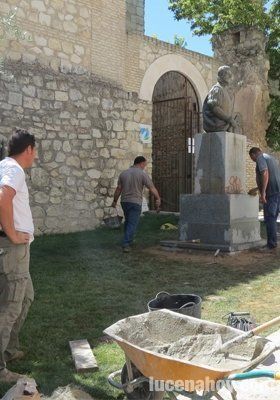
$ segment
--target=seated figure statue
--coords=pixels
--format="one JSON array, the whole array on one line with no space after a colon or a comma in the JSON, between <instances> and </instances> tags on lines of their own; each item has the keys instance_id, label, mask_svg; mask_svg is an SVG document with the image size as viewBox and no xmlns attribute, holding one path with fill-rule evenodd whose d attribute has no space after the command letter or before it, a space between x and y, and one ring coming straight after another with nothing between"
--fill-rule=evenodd
<instances>
[{"instance_id":1,"label":"seated figure statue","mask_svg":"<svg viewBox=\"0 0 280 400\"><path fill-rule=\"evenodd\" d=\"M218 70L218 74L217 83L212 87L207 96L204 102L203 107L203 128L206 132L210 132L227 131L236 132L237 126L236 122L233 117L233 113L234 101L229 92L228 89L229 84L232 78L231 70L229 66L221 66Z\"/></svg>"}]
</instances>

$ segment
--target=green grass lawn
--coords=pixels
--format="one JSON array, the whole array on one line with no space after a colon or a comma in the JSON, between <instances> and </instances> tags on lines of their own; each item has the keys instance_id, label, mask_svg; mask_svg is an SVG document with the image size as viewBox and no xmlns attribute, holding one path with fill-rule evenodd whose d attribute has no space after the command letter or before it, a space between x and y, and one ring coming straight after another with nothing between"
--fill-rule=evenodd
<instances>
[{"instance_id":1,"label":"green grass lawn","mask_svg":"<svg viewBox=\"0 0 280 400\"><path fill-rule=\"evenodd\" d=\"M123 366L124 360L122 352L117 345L104 341L102 330L123 317L147 311L147 301L154 297L156 293L163 290L171 292L200 294L203 299L203 318L215 321L222 321L222 316L232 310L249 310L261 322L280 314L280 296L279 292L280 274L278 258L267 256L258 257L248 256L248 261L239 262L240 256L223 256L213 259L212 255L199 256L186 253L177 255L153 250L160 239L175 238L178 232L159 230L161 224L166 222L177 223L175 216L149 215L142 218L133 253L123 254L119 246L122 232L101 228L94 231L64 235L44 236L36 239L32 247L31 272L33 279L36 297L21 335L22 348L27 354L25 359L9 365L12 370L30 375L36 380L42 393L48 396L56 387L71 384L78 385L88 392L97 400L123 399L123 394L111 388L107 382L107 374ZM100 369L97 373L79 375L75 373L68 342L73 340L87 338L93 347ZM0 388L1 397L9 387L3 384Z\"/></svg>"}]
</instances>

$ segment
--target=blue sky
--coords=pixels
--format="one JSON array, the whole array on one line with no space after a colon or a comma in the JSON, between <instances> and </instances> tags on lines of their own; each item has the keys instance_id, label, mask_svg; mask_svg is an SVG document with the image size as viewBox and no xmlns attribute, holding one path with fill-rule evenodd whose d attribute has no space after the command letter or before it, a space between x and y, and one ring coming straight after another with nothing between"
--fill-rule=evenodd
<instances>
[{"instance_id":1,"label":"blue sky","mask_svg":"<svg viewBox=\"0 0 280 400\"><path fill-rule=\"evenodd\" d=\"M194 51L209 55L212 55L211 45L209 41L210 37L206 36L200 37L193 36L190 30L190 24L185 21L176 21L172 12L168 10L169 0L145 0L145 5L146 9L145 16L145 34L149 36L156 34L159 39L173 43L174 41L174 35L184 36L187 43L187 48Z\"/></svg>"},{"instance_id":2,"label":"blue sky","mask_svg":"<svg viewBox=\"0 0 280 400\"><path fill-rule=\"evenodd\" d=\"M199 37L193 36L190 30L190 24L185 21L176 21L172 12L168 10L169 0L145 0L145 5L146 9L145 18L146 23L145 30L146 35L151 36L155 33L160 40L174 43L174 35L184 36L187 43L187 48L194 51L209 55L212 55L211 43L209 41L211 36L205 36ZM272 3L270 0L268 4Z\"/></svg>"}]
</instances>

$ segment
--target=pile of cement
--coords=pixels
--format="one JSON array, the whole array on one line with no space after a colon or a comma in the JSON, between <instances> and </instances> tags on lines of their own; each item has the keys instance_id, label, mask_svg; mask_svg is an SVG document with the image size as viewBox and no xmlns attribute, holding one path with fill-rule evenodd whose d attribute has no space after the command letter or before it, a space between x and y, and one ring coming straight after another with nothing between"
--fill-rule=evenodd
<instances>
[{"instance_id":1,"label":"pile of cement","mask_svg":"<svg viewBox=\"0 0 280 400\"><path fill-rule=\"evenodd\" d=\"M261 339L255 338L248 339L241 344L233 346L230 350L230 354L226 353L216 353L215 350L219 349L223 343L236 336L236 334L229 331L227 327L213 325L199 320L186 320L178 314L175 317L171 314L156 311L121 321L119 326L115 334L125 340L144 349L168 356L177 359L195 364L201 364L222 369L232 370L241 368L259 355L262 351L265 343Z\"/></svg>"}]
</instances>

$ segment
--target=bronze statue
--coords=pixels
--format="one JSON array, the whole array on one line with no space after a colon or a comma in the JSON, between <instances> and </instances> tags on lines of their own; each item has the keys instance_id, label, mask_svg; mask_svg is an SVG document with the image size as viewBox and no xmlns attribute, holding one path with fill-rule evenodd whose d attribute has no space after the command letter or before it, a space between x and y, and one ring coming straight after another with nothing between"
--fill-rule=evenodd
<instances>
[{"instance_id":1,"label":"bronze statue","mask_svg":"<svg viewBox=\"0 0 280 400\"><path fill-rule=\"evenodd\" d=\"M203 127L206 132L210 132L227 131L236 132L237 124L233 116L234 98L229 94L228 87L232 78L231 70L229 66L221 66L218 70L218 74L217 83L212 87L207 96L204 102L203 107Z\"/></svg>"}]
</instances>

